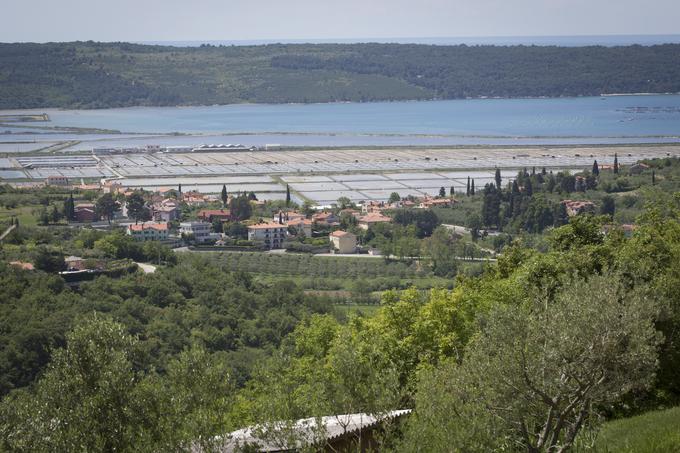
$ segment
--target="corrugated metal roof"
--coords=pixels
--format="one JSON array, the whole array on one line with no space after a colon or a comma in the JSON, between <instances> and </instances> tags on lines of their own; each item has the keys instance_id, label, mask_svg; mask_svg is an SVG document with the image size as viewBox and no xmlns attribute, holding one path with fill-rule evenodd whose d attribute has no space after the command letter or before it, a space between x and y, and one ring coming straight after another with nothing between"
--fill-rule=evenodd
<instances>
[{"instance_id":1,"label":"corrugated metal roof","mask_svg":"<svg viewBox=\"0 0 680 453\"><path fill-rule=\"evenodd\" d=\"M371 428L383 421L394 419L410 413L410 409L396 410L381 414L369 414L363 413L334 415L317 418L309 418L286 422L277 422L240 429L229 434L221 445L218 439L216 451L223 453L232 453L245 446L254 447L260 452L279 452L295 450L304 446L313 445L333 440L349 434L355 434L365 429ZM202 453L201 448L195 447L191 450L195 453Z\"/></svg>"}]
</instances>

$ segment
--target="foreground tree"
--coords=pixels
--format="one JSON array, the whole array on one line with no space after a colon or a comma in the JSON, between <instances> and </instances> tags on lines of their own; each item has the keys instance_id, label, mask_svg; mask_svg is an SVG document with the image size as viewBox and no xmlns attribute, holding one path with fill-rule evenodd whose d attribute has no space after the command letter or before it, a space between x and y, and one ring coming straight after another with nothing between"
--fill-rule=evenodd
<instances>
[{"instance_id":1,"label":"foreground tree","mask_svg":"<svg viewBox=\"0 0 680 453\"><path fill-rule=\"evenodd\" d=\"M232 197L229 203L229 207L232 217L237 220L246 220L250 218L252 214L252 206L249 199L247 195L240 195L237 197Z\"/></svg>"},{"instance_id":2,"label":"foreground tree","mask_svg":"<svg viewBox=\"0 0 680 453\"><path fill-rule=\"evenodd\" d=\"M15 393L1 403L0 410L0 450L43 452L61 451L142 452L171 451L189 451L200 445L204 451L209 451L215 435L231 428L225 416L232 403L233 388L226 366L196 346L183 352L169 364L166 375L146 375L134 366L141 358L142 351L136 338L128 334L122 325L102 316L93 316L83 320L67 337L67 348L55 352L49 367L32 392L24 390Z\"/></svg>"},{"instance_id":3,"label":"foreground tree","mask_svg":"<svg viewBox=\"0 0 680 453\"><path fill-rule=\"evenodd\" d=\"M118 208L118 203L109 192L100 197L97 201L96 206L97 214L105 218L108 222L110 224L115 212Z\"/></svg>"},{"instance_id":4,"label":"foreground tree","mask_svg":"<svg viewBox=\"0 0 680 453\"><path fill-rule=\"evenodd\" d=\"M135 340L126 334L121 325L101 319L96 319L91 323L78 327L67 336L68 348L55 352L49 368L38 384L34 395L22 394L15 400L13 417L16 424L9 429L2 420L6 444L13 450L50 451L124 451L133 441L138 426L143 424L141 409L132 389L138 379L132 368L132 357Z\"/></svg>"},{"instance_id":5,"label":"foreground tree","mask_svg":"<svg viewBox=\"0 0 680 453\"><path fill-rule=\"evenodd\" d=\"M126 198L128 216L134 219L136 224L140 221L147 221L150 217L150 213L146 205L143 195L139 192L134 192Z\"/></svg>"},{"instance_id":6,"label":"foreground tree","mask_svg":"<svg viewBox=\"0 0 680 453\"><path fill-rule=\"evenodd\" d=\"M592 277L589 282L574 281L552 302L537 298L528 304L501 307L491 313L478 337L470 345L461 365L451 361L423 376L416 399L416 413L409 426L404 449L424 451L458 451L522 450L530 452L564 452L572 447L579 432L594 427L598 410L609 408L628 392L645 388L651 384L655 372L660 336L652 325L656 312L655 303L639 293L630 293L613 277Z\"/></svg>"}]
</instances>

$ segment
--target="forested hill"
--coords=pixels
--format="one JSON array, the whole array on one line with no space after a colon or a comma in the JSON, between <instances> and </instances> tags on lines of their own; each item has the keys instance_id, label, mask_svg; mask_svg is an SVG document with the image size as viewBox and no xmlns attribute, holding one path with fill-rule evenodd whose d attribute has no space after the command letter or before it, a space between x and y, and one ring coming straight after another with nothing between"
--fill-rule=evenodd
<instances>
[{"instance_id":1,"label":"forested hill","mask_svg":"<svg viewBox=\"0 0 680 453\"><path fill-rule=\"evenodd\" d=\"M149 105L206 105L250 102L263 103L362 101L481 97L549 97L599 95L603 93L680 93L680 45L610 47L466 46L438 46L391 44L313 44L220 47L208 46L186 48L118 43L77 42L38 44L0 44L0 109L53 107L96 108Z\"/></svg>"}]
</instances>

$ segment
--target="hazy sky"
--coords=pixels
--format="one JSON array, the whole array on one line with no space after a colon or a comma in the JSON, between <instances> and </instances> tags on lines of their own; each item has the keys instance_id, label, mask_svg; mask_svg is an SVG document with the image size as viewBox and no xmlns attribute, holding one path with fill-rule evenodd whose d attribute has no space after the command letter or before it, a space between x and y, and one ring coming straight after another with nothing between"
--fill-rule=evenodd
<instances>
[{"instance_id":1,"label":"hazy sky","mask_svg":"<svg viewBox=\"0 0 680 453\"><path fill-rule=\"evenodd\" d=\"M420 37L595 35L620 34L680 34L680 0L29 0L3 0L0 10L0 42L85 40L114 41L301 39Z\"/></svg>"}]
</instances>

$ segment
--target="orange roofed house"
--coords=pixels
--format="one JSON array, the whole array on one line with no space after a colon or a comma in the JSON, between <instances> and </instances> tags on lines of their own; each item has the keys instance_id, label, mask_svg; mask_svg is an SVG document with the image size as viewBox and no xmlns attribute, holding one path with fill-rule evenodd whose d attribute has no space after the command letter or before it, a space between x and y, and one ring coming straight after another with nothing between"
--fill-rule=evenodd
<instances>
[{"instance_id":1,"label":"orange roofed house","mask_svg":"<svg viewBox=\"0 0 680 453\"><path fill-rule=\"evenodd\" d=\"M167 240L169 231L168 223L164 222L152 223L154 222L146 222L148 223L133 224L129 225L127 232L135 241L154 241Z\"/></svg>"},{"instance_id":2,"label":"orange roofed house","mask_svg":"<svg viewBox=\"0 0 680 453\"><path fill-rule=\"evenodd\" d=\"M331 212L323 212L312 215L312 221L321 225L336 226L340 225L339 220L335 214Z\"/></svg>"},{"instance_id":3,"label":"orange roofed house","mask_svg":"<svg viewBox=\"0 0 680 453\"><path fill-rule=\"evenodd\" d=\"M376 212L365 215L358 218L358 226L363 229L367 230L373 225L380 223L391 223L392 219L389 217Z\"/></svg>"},{"instance_id":4,"label":"orange roofed house","mask_svg":"<svg viewBox=\"0 0 680 453\"><path fill-rule=\"evenodd\" d=\"M351 254L356 251L357 241L357 236L349 232L338 230L330 234L329 239L332 244L334 249L340 254Z\"/></svg>"},{"instance_id":5,"label":"orange roofed house","mask_svg":"<svg viewBox=\"0 0 680 453\"><path fill-rule=\"evenodd\" d=\"M287 226L285 225L273 222L266 223L261 223L248 226L248 241L256 241L263 242L268 249L278 249L282 247L287 234Z\"/></svg>"},{"instance_id":6,"label":"orange roofed house","mask_svg":"<svg viewBox=\"0 0 680 453\"><path fill-rule=\"evenodd\" d=\"M424 197L421 201L418 208L425 209L437 207L450 207L454 205L457 201L453 199L449 198L438 198Z\"/></svg>"},{"instance_id":7,"label":"orange roofed house","mask_svg":"<svg viewBox=\"0 0 680 453\"><path fill-rule=\"evenodd\" d=\"M198 214L198 218L203 221L212 222L216 219L222 221L226 221L231 219L231 214L230 210L226 209L213 210L208 209L204 210L200 210Z\"/></svg>"},{"instance_id":8,"label":"orange roofed house","mask_svg":"<svg viewBox=\"0 0 680 453\"><path fill-rule=\"evenodd\" d=\"M595 212L595 203L588 201L583 201L563 200L561 203L565 205L568 216L573 216L584 213L589 212Z\"/></svg>"},{"instance_id":9,"label":"orange roofed house","mask_svg":"<svg viewBox=\"0 0 680 453\"><path fill-rule=\"evenodd\" d=\"M90 223L99 219L96 213L96 209L95 204L91 203L77 203L74 207L75 221L82 223Z\"/></svg>"}]
</instances>

